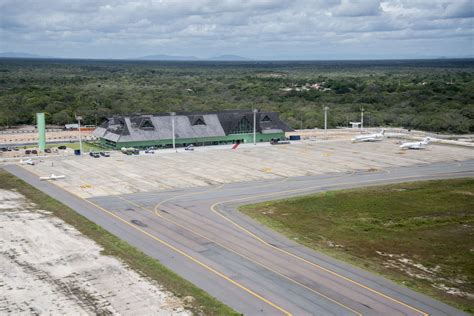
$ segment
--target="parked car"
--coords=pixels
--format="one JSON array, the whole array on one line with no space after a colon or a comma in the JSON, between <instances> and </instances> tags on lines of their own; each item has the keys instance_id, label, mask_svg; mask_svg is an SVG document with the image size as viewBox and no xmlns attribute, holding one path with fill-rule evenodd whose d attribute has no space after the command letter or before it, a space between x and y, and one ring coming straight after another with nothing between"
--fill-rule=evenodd
<instances>
[{"instance_id":1,"label":"parked car","mask_svg":"<svg viewBox=\"0 0 474 316\"><path fill-rule=\"evenodd\" d=\"M194 146L195 145L191 144L187 146L186 145L185 150L189 151L193 151L194 150Z\"/></svg>"},{"instance_id":2,"label":"parked car","mask_svg":"<svg viewBox=\"0 0 474 316\"><path fill-rule=\"evenodd\" d=\"M32 151L31 149L31 154L33 154L37 155L38 153L38 151L33 149Z\"/></svg>"},{"instance_id":3,"label":"parked car","mask_svg":"<svg viewBox=\"0 0 474 316\"><path fill-rule=\"evenodd\" d=\"M26 151L25 149L25 155L27 155L31 154L31 150L27 149Z\"/></svg>"},{"instance_id":4,"label":"parked car","mask_svg":"<svg viewBox=\"0 0 474 316\"><path fill-rule=\"evenodd\" d=\"M122 153L127 154L125 155L130 155L134 154L137 155L139 154L139 150L132 147L126 148L128 147L122 147L121 149Z\"/></svg>"},{"instance_id":5,"label":"parked car","mask_svg":"<svg viewBox=\"0 0 474 316\"><path fill-rule=\"evenodd\" d=\"M49 148L47 148L43 151L45 151L45 153L51 153L51 149Z\"/></svg>"},{"instance_id":6,"label":"parked car","mask_svg":"<svg viewBox=\"0 0 474 316\"><path fill-rule=\"evenodd\" d=\"M106 157L110 157L110 153L102 151L100 153L101 156Z\"/></svg>"},{"instance_id":7,"label":"parked car","mask_svg":"<svg viewBox=\"0 0 474 316\"><path fill-rule=\"evenodd\" d=\"M147 148L145 151L146 154L154 154L155 152L153 148Z\"/></svg>"},{"instance_id":8,"label":"parked car","mask_svg":"<svg viewBox=\"0 0 474 316\"><path fill-rule=\"evenodd\" d=\"M271 146L272 145L277 145L290 144L290 141L285 140L273 139L270 141Z\"/></svg>"},{"instance_id":9,"label":"parked car","mask_svg":"<svg viewBox=\"0 0 474 316\"><path fill-rule=\"evenodd\" d=\"M67 147L64 145L60 145L62 146L58 146L58 149L63 150L65 150Z\"/></svg>"},{"instance_id":10,"label":"parked car","mask_svg":"<svg viewBox=\"0 0 474 316\"><path fill-rule=\"evenodd\" d=\"M90 156L96 158L100 158L100 154L97 152L90 152L90 154L89 152Z\"/></svg>"}]
</instances>

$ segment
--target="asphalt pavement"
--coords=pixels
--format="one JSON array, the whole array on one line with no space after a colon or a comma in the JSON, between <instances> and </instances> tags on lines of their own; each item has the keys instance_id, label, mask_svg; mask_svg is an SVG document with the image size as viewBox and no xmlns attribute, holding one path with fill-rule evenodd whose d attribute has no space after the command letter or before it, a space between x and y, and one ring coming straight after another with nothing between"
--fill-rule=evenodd
<instances>
[{"instance_id":1,"label":"asphalt pavement","mask_svg":"<svg viewBox=\"0 0 474 316\"><path fill-rule=\"evenodd\" d=\"M328 174L316 176L285 178L270 181L246 182L169 191L150 192L83 199L58 187L52 182L39 181L38 177L16 165L7 165L5 169L45 192L149 255L236 310L247 315L422 315L461 315L461 312L447 305L382 278L304 247L289 239L266 228L236 210L240 205L323 191L411 181L474 176L474 160L395 168L372 172L366 171Z\"/></svg>"}]
</instances>

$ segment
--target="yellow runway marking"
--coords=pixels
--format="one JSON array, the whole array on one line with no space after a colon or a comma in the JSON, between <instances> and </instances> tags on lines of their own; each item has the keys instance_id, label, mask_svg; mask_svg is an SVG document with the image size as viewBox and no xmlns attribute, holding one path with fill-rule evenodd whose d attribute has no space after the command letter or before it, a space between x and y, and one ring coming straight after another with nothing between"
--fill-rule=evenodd
<instances>
[{"instance_id":1,"label":"yellow runway marking","mask_svg":"<svg viewBox=\"0 0 474 316\"><path fill-rule=\"evenodd\" d=\"M271 306L280 311L284 314L288 316L292 316L292 314L286 310L253 291L216 270L181 250L177 248L156 236L134 225L123 218L113 213L99 205L86 199L85 199L73 192L61 187L57 184L50 182L49 183L60 189L65 191L86 202L94 206L110 216L114 217L125 224L137 230L147 236L155 240L201 266L224 279ZM224 186L224 183L220 186L207 191L212 191L220 188ZM204 192L195 192L195 194L202 193ZM23 168L25 170L31 173L31 171ZM173 198L169 198L168 201ZM177 196L172 197L176 198ZM165 201L160 202L164 203Z\"/></svg>"},{"instance_id":2,"label":"yellow runway marking","mask_svg":"<svg viewBox=\"0 0 474 316\"><path fill-rule=\"evenodd\" d=\"M238 201L243 201L259 197L270 196L278 194L294 192L304 192L321 186L320 185L310 187L271 193L224 201L215 203L211 206L211 210L240 229L265 245L302 261L359 286L388 299L400 304L426 316L429 315L413 307L388 296L349 278L343 276L337 273L287 251L273 246L261 238L246 229L221 213L216 209L217 205ZM228 281L275 308L287 315L292 314L256 293L195 258L181 250L125 220L121 217L82 197L56 184L52 184L87 202L144 234L166 246ZM358 315L362 315L361 314L342 304L282 274L254 261L235 251L222 245L219 243L197 233L161 215L157 212L157 208L163 204L177 198L181 197L207 193L221 188L226 184L223 184L215 188L202 192L196 192L188 194L176 196L164 200L156 205L155 210L156 215L192 232L221 246L255 263L264 267L269 270L278 274L285 278L310 290L352 311ZM288 181L287 177L281 181L258 187L270 186L278 183ZM401 179L407 179L417 177L415 176L407 176L409 177L394 178L390 180ZM327 187L342 185L351 183L342 183L326 186ZM358 183L370 183L378 180L369 180ZM125 199L123 199L128 202L132 202Z\"/></svg>"},{"instance_id":3,"label":"yellow runway marking","mask_svg":"<svg viewBox=\"0 0 474 316\"><path fill-rule=\"evenodd\" d=\"M202 234L184 226L177 222L167 217L162 216L158 211L158 203L155 207L154 211L143 206L137 203L118 196L121 199L130 204L156 215L160 218L171 223L196 235L207 240L216 244L227 250L236 254L243 258L272 272L314 293L354 313L357 315L362 316L362 314L343 304L313 289L273 269L250 258L240 253L233 249L228 247L221 243L203 235Z\"/></svg>"},{"instance_id":4,"label":"yellow runway marking","mask_svg":"<svg viewBox=\"0 0 474 316\"><path fill-rule=\"evenodd\" d=\"M173 246L165 241L154 235L134 225L123 218L100 206L88 200L83 198L76 194L64 188L61 188L58 184L50 183L52 184L60 189L62 189L99 209L109 215L149 237L169 248L180 254L208 270L238 287L255 297L266 303L271 306L280 311L284 314L288 316L292 316L292 314L281 307L272 302L248 288L202 262L183 251Z\"/></svg>"},{"instance_id":5,"label":"yellow runway marking","mask_svg":"<svg viewBox=\"0 0 474 316\"><path fill-rule=\"evenodd\" d=\"M208 190L196 192L185 194L179 194L166 199L158 203L155 207L155 209L168 202L178 198L186 197L191 196L208 193L210 192L217 191L223 188L226 184L225 183L213 188L212 188ZM269 184L263 185L253 186L260 188L282 183L287 181L289 179L285 177L283 180L277 182L273 182ZM245 189L249 189L254 187L249 187Z\"/></svg>"},{"instance_id":6,"label":"yellow runway marking","mask_svg":"<svg viewBox=\"0 0 474 316\"><path fill-rule=\"evenodd\" d=\"M399 304L415 311L425 316L430 315L418 309L384 294L349 278L332 271L306 259L280 248L274 246L264 240L260 237L251 232L239 224L235 222L218 211L216 207L221 204L249 200L261 197L265 197L283 193L302 192L321 187L320 185L298 189L283 191L265 194L251 196L249 197L230 200L214 203L211 207L211 211L228 221L235 226L265 245L271 248L286 254L324 271L341 278L347 281L363 288L383 297ZM406 177L393 178L389 180L397 180L404 179L415 178L418 176L408 176ZM353 183L348 182L342 183L325 186L325 187L338 186ZM378 181L376 180L359 181L358 183L368 183Z\"/></svg>"},{"instance_id":7,"label":"yellow runway marking","mask_svg":"<svg viewBox=\"0 0 474 316\"><path fill-rule=\"evenodd\" d=\"M173 200L180 197L184 197L196 195L203 194L219 190L220 189L226 185L224 184L222 184L218 186L208 190L204 191L195 192L187 194L180 195L176 195L166 199L157 204L155 208L159 207L163 204L165 203ZM127 199L126 201L128 201Z\"/></svg>"}]
</instances>

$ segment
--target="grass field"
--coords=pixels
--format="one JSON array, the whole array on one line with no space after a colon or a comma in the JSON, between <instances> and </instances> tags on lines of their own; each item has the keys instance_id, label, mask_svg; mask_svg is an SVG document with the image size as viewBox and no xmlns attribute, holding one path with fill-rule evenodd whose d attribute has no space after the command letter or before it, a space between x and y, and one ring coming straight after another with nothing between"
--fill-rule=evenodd
<instances>
[{"instance_id":1,"label":"grass field","mask_svg":"<svg viewBox=\"0 0 474 316\"><path fill-rule=\"evenodd\" d=\"M94 151L102 151L105 149L96 145L91 143L83 142L82 144L84 153L85 152ZM55 147L56 148L59 146L63 145L69 148L74 149L79 149L80 147L78 142L76 143L69 143L51 144L47 144L46 148L51 148Z\"/></svg>"},{"instance_id":2,"label":"grass field","mask_svg":"<svg viewBox=\"0 0 474 316\"><path fill-rule=\"evenodd\" d=\"M307 246L375 272L471 313L474 313L474 178L465 179L418 182L350 190L335 191L273 202L263 203L241 207L241 211L278 231Z\"/></svg>"},{"instance_id":3,"label":"grass field","mask_svg":"<svg viewBox=\"0 0 474 316\"><path fill-rule=\"evenodd\" d=\"M46 144L46 148L56 148L59 146L65 146L72 149L79 149L80 147L78 142L72 142L74 143L69 142L66 142L62 143L48 143ZM103 148L92 143L84 142L82 144L84 153L91 151L101 151L108 150ZM32 149L32 148L36 149L39 147L36 145L32 146L26 146L23 148L28 149ZM22 148L24 147L19 147Z\"/></svg>"},{"instance_id":4,"label":"grass field","mask_svg":"<svg viewBox=\"0 0 474 316\"><path fill-rule=\"evenodd\" d=\"M159 263L159 261L148 256L138 250L77 213L71 209L19 179L1 169L0 170L0 189L15 189L36 204L42 209L50 211L56 216L60 218L77 229L84 235L93 240L103 247L104 254L117 257L129 266L143 275L155 280L167 290L182 298L186 296L191 296L196 299L185 306L195 314L200 315L240 315L202 290L190 283Z\"/></svg>"}]
</instances>

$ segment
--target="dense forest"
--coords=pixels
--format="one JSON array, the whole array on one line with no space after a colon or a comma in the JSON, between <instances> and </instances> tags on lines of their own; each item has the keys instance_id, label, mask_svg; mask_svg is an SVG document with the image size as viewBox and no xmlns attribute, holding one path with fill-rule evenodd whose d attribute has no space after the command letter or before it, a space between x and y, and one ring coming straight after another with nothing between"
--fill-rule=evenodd
<instances>
[{"instance_id":1,"label":"dense forest","mask_svg":"<svg viewBox=\"0 0 474 316\"><path fill-rule=\"evenodd\" d=\"M278 111L283 119L293 128L313 128L323 126L323 106L329 106L328 123L330 127L347 126L349 121L360 121L360 108L364 108L365 126L400 126L408 128L453 133L474 133L474 59L444 60L371 61L281 62L177 62L135 61L0 59L0 128L14 125L34 123L34 112L45 112L48 124L62 124L74 122L74 114L83 115L85 124L100 124L105 117L116 114L144 113L148 114L173 111L204 111L228 109L257 108L264 110Z\"/></svg>"}]
</instances>

